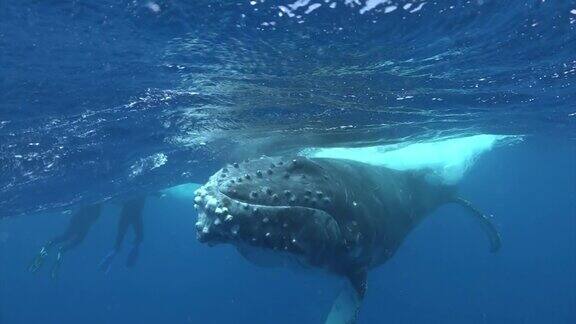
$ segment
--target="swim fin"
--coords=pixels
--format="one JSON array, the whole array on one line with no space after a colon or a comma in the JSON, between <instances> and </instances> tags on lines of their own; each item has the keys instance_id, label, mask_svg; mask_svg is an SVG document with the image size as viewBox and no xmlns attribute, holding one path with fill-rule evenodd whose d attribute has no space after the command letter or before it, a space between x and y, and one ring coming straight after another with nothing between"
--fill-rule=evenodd
<instances>
[{"instance_id":1,"label":"swim fin","mask_svg":"<svg viewBox=\"0 0 576 324\"><path fill-rule=\"evenodd\" d=\"M139 245L134 245L129 253L128 257L127 258L126 266L129 268L133 267L136 263L138 259L139 255Z\"/></svg>"},{"instance_id":2,"label":"swim fin","mask_svg":"<svg viewBox=\"0 0 576 324\"><path fill-rule=\"evenodd\" d=\"M103 273L108 274L111 269L111 266L114 259L117 254L117 250L114 250L112 251L106 255L100 263L98 267L100 271L105 272Z\"/></svg>"},{"instance_id":3,"label":"swim fin","mask_svg":"<svg viewBox=\"0 0 576 324\"><path fill-rule=\"evenodd\" d=\"M60 249L57 254L57 257L55 262L51 270L51 279L56 279L58 276L60 267L62 263L63 259L63 253Z\"/></svg>"},{"instance_id":4,"label":"swim fin","mask_svg":"<svg viewBox=\"0 0 576 324\"><path fill-rule=\"evenodd\" d=\"M28 268L28 271L35 273L39 270L44 263L45 259L48 254L48 246L51 244L49 243L42 247L41 248L39 252L35 257Z\"/></svg>"}]
</instances>

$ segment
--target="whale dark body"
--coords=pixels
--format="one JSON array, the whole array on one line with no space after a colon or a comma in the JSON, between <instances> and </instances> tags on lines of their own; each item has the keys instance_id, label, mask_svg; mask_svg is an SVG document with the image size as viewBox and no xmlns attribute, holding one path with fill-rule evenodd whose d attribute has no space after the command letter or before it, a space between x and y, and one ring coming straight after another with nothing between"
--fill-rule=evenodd
<instances>
[{"instance_id":1,"label":"whale dark body","mask_svg":"<svg viewBox=\"0 0 576 324\"><path fill-rule=\"evenodd\" d=\"M386 262L395 252L411 230L428 214L442 204L453 202L461 203L480 221L490 238L493 251L497 250L500 244L499 236L486 217L464 200L456 197L456 188L435 180L432 174L422 171L399 171L348 160L336 159L311 159L303 157L262 157L262 158L226 166L211 177L207 183L196 192L195 203L200 215L196 224L199 240L208 244L229 243L236 245L242 251L248 246L280 253L296 260L301 264L324 269L349 279L361 300L366 288L366 274L368 270Z\"/></svg>"}]
</instances>

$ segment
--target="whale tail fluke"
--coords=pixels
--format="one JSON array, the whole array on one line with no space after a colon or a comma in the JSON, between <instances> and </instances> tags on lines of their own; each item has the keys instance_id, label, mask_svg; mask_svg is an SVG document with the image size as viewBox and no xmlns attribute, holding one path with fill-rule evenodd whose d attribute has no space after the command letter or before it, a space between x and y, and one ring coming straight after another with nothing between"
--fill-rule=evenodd
<instances>
[{"instance_id":1,"label":"whale tail fluke","mask_svg":"<svg viewBox=\"0 0 576 324\"><path fill-rule=\"evenodd\" d=\"M490 243L490 252L495 253L500 249L501 245L501 238L499 233L493 223L491 222L489 217L474 206L468 201L460 197L456 197L451 201L464 207L480 224L483 230L489 239Z\"/></svg>"}]
</instances>

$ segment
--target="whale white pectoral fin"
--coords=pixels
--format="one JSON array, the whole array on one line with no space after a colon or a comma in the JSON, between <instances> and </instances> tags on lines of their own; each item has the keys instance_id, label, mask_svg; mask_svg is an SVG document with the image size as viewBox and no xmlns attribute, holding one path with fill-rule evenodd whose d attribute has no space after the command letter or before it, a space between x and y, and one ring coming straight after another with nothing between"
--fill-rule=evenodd
<instances>
[{"instance_id":1,"label":"whale white pectoral fin","mask_svg":"<svg viewBox=\"0 0 576 324\"><path fill-rule=\"evenodd\" d=\"M354 272L348 275L348 279L345 286L339 294L332 306L324 324L352 324L356 323L358 315L366 289L366 280L367 274L365 270Z\"/></svg>"},{"instance_id":2,"label":"whale white pectoral fin","mask_svg":"<svg viewBox=\"0 0 576 324\"><path fill-rule=\"evenodd\" d=\"M489 151L498 144L512 144L522 140L521 136L516 136L485 134L477 134L477 135L442 138L436 138L425 141L407 141L403 143L360 147L312 147L301 150L299 154L311 158L326 158L352 160L402 171L415 170L432 170L436 179L446 184L457 184L465 174L474 164L479 156Z\"/></svg>"},{"instance_id":3,"label":"whale white pectoral fin","mask_svg":"<svg viewBox=\"0 0 576 324\"><path fill-rule=\"evenodd\" d=\"M185 201L188 202L194 199L196 190L201 187L201 184L195 183L185 183L179 185L163 189L158 192L158 195L163 198L167 198Z\"/></svg>"},{"instance_id":4,"label":"whale white pectoral fin","mask_svg":"<svg viewBox=\"0 0 576 324\"><path fill-rule=\"evenodd\" d=\"M462 206L469 211L470 215L474 216L474 217L481 225L483 230L489 239L490 243L490 252L495 253L500 249L501 245L501 238L499 233L494 225L493 225L488 216L483 213L475 207L468 201L459 197L453 198L453 202L458 204Z\"/></svg>"},{"instance_id":5,"label":"whale white pectoral fin","mask_svg":"<svg viewBox=\"0 0 576 324\"><path fill-rule=\"evenodd\" d=\"M359 269L349 273L347 277L348 277L350 283L357 294L361 300L363 299L367 288L367 271L363 269Z\"/></svg>"}]
</instances>

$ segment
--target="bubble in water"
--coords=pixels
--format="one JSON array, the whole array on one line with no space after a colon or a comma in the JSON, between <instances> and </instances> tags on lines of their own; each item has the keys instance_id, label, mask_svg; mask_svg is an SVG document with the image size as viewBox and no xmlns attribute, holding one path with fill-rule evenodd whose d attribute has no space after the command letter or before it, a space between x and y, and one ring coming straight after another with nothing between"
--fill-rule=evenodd
<instances>
[{"instance_id":1,"label":"bubble in water","mask_svg":"<svg viewBox=\"0 0 576 324\"><path fill-rule=\"evenodd\" d=\"M153 12L156 13L160 12L161 8L160 7L157 3L151 1L147 3L146 4L145 6Z\"/></svg>"}]
</instances>

